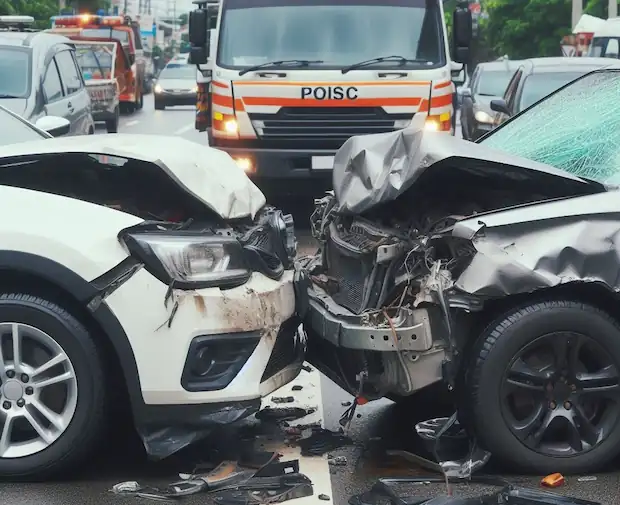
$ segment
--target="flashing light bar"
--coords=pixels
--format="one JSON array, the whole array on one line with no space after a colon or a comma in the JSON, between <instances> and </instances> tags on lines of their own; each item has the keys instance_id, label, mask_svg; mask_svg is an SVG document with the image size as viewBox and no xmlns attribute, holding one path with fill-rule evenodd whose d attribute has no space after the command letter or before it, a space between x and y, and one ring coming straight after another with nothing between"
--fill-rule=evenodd
<instances>
[{"instance_id":1,"label":"flashing light bar","mask_svg":"<svg viewBox=\"0 0 620 505\"><path fill-rule=\"evenodd\" d=\"M130 21L129 19L122 16L106 16L86 14L82 14L78 15L56 16L52 18L53 25L57 27L86 26L86 25L109 26L114 26L127 25Z\"/></svg>"},{"instance_id":2,"label":"flashing light bar","mask_svg":"<svg viewBox=\"0 0 620 505\"><path fill-rule=\"evenodd\" d=\"M0 26L11 26L30 25L34 23L35 19L31 16L9 15L2 15L0 18Z\"/></svg>"}]
</instances>

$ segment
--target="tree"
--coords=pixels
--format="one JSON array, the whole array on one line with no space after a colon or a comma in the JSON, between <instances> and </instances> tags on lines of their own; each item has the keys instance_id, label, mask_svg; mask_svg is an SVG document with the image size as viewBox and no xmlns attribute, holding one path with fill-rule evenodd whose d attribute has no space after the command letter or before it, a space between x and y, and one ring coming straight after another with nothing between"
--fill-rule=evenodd
<instances>
[{"instance_id":1,"label":"tree","mask_svg":"<svg viewBox=\"0 0 620 505\"><path fill-rule=\"evenodd\" d=\"M482 4L489 16L484 25L490 46L497 54L508 54L511 59L518 59L532 57L561 56L560 42L562 37L572 32L571 20L572 0L487 0ZM607 12L608 0L587 0L584 12L602 18L607 18Z\"/></svg>"},{"instance_id":2,"label":"tree","mask_svg":"<svg viewBox=\"0 0 620 505\"><path fill-rule=\"evenodd\" d=\"M0 15L27 15L35 18L35 23L33 28L42 29L50 27L50 18L58 12L58 3L54 0L0 0Z\"/></svg>"},{"instance_id":3,"label":"tree","mask_svg":"<svg viewBox=\"0 0 620 505\"><path fill-rule=\"evenodd\" d=\"M184 26L188 24L189 16L190 15L186 13L182 13L178 18L178 21L181 26Z\"/></svg>"}]
</instances>

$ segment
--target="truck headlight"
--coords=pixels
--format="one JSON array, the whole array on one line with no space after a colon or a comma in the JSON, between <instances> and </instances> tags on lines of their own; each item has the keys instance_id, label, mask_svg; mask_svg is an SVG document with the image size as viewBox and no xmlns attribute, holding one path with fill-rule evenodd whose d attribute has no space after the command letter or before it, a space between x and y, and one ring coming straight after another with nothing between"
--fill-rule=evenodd
<instances>
[{"instance_id":1,"label":"truck headlight","mask_svg":"<svg viewBox=\"0 0 620 505\"><path fill-rule=\"evenodd\" d=\"M475 112L475 118L478 122L483 123L492 123L493 121L493 117L489 114L483 110L479 110Z\"/></svg>"},{"instance_id":2,"label":"truck headlight","mask_svg":"<svg viewBox=\"0 0 620 505\"><path fill-rule=\"evenodd\" d=\"M202 233L182 232L169 232L167 233L128 233L120 237L131 253L145 264L145 268L153 275L166 284L172 284L181 289L194 289L212 287L233 287L245 283L249 278L251 273L247 266L241 244L234 237L222 236L206 236Z\"/></svg>"}]
</instances>

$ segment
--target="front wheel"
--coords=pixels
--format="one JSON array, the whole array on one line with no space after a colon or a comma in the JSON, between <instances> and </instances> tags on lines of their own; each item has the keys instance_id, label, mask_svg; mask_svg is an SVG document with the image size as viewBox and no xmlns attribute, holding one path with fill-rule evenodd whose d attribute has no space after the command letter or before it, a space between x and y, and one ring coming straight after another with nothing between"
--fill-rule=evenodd
<instances>
[{"instance_id":1,"label":"front wheel","mask_svg":"<svg viewBox=\"0 0 620 505\"><path fill-rule=\"evenodd\" d=\"M102 363L94 340L84 326L72 315L52 301L25 294L0 294L0 377L2 384L0 391L0 478L14 480L46 479L81 463L90 454L104 429L104 394L105 380Z\"/></svg>"},{"instance_id":2,"label":"front wheel","mask_svg":"<svg viewBox=\"0 0 620 505\"><path fill-rule=\"evenodd\" d=\"M143 99L144 99L142 91L140 91L140 92L135 105L135 110L141 110L143 107L144 102Z\"/></svg>"},{"instance_id":3,"label":"front wheel","mask_svg":"<svg viewBox=\"0 0 620 505\"><path fill-rule=\"evenodd\" d=\"M115 110L113 119L110 119L106 121L106 128L108 133L118 133L119 119L120 113L118 105Z\"/></svg>"},{"instance_id":4,"label":"front wheel","mask_svg":"<svg viewBox=\"0 0 620 505\"><path fill-rule=\"evenodd\" d=\"M155 110L164 110L165 108L165 103L161 100L155 99L155 105L154 103Z\"/></svg>"},{"instance_id":5,"label":"front wheel","mask_svg":"<svg viewBox=\"0 0 620 505\"><path fill-rule=\"evenodd\" d=\"M620 326L609 315L590 305L571 301L554 300L526 305L506 313L487 328L476 343L466 376L466 388L460 400L465 412L465 421L472 428L481 445L502 461L521 470L546 474L558 472L566 474L587 473L600 469L620 453Z\"/></svg>"}]
</instances>

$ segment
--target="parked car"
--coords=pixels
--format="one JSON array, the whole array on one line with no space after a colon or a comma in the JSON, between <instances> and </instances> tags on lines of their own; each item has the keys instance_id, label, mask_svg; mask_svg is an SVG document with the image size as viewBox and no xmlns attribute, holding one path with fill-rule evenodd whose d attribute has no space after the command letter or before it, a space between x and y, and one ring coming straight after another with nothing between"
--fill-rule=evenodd
<instances>
[{"instance_id":1,"label":"parked car","mask_svg":"<svg viewBox=\"0 0 620 505\"><path fill-rule=\"evenodd\" d=\"M467 140L475 140L492 129L494 113L491 109L490 104L493 99L501 98L504 94L507 86L514 73L520 65L521 61L509 60L479 63L474 70L469 86L462 88L460 92L462 101L461 112L461 121L462 137Z\"/></svg>"},{"instance_id":2,"label":"parked car","mask_svg":"<svg viewBox=\"0 0 620 505\"><path fill-rule=\"evenodd\" d=\"M195 105L197 89L196 80L196 69L195 65L191 65L184 62L177 62L173 60L162 70L154 87L154 101L156 110L164 110L167 106L188 105Z\"/></svg>"},{"instance_id":3,"label":"parked car","mask_svg":"<svg viewBox=\"0 0 620 505\"><path fill-rule=\"evenodd\" d=\"M92 113L90 98L76 60L74 47L68 38L48 33L27 31L22 26L35 21L30 16L0 16L0 95L0 104L22 116L33 124L46 115L65 118L71 123L70 135L94 134L95 129Z\"/></svg>"},{"instance_id":4,"label":"parked car","mask_svg":"<svg viewBox=\"0 0 620 505\"><path fill-rule=\"evenodd\" d=\"M605 69L583 75L474 143L424 130L422 118L414 119L410 128L387 134L352 137L336 154L333 175L334 194L318 202L311 224L322 250L304 261L298 300L308 341L308 361L355 397L370 400L387 396L402 401L442 380L453 389L460 421L479 446L514 468L545 475L553 472L585 474L602 468L620 454L620 135L620 69Z\"/></svg>"},{"instance_id":5,"label":"parked car","mask_svg":"<svg viewBox=\"0 0 620 505\"><path fill-rule=\"evenodd\" d=\"M39 119L36 126L30 123L17 114L0 105L0 147L5 145L22 142L28 142L34 140L48 139L65 135L69 133L70 129L70 124L68 120L64 118L52 116L45 116Z\"/></svg>"},{"instance_id":6,"label":"parked car","mask_svg":"<svg viewBox=\"0 0 620 505\"><path fill-rule=\"evenodd\" d=\"M76 49L76 54L91 101L93 109L93 119L97 122L104 122L108 133L117 133L120 119L120 95L126 84L131 77L131 66L119 41L91 40L83 40L73 39Z\"/></svg>"},{"instance_id":7,"label":"parked car","mask_svg":"<svg viewBox=\"0 0 620 505\"><path fill-rule=\"evenodd\" d=\"M535 58L523 61L513 76L505 91L503 98L491 100L491 108L494 112L493 117L493 126L497 126L516 114L537 102L554 91L573 80L593 70L612 65L619 65L609 58L571 57L552 57L548 58Z\"/></svg>"}]
</instances>

